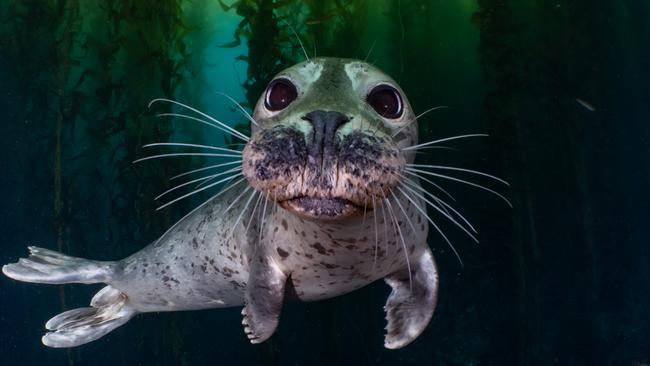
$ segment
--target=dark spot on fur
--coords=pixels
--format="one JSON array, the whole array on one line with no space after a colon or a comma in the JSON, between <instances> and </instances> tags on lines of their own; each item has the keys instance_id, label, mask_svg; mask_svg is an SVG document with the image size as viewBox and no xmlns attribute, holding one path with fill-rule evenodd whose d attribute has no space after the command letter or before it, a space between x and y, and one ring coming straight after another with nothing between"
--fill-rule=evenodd
<instances>
[{"instance_id":1,"label":"dark spot on fur","mask_svg":"<svg viewBox=\"0 0 650 366\"><path fill-rule=\"evenodd\" d=\"M232 275L234 272L231 268L227 267L223 267L222 272L226 277L232 277Z\"/></svg>"},{"instance_id":2,"label":"dark spot on fur","mask_svg":"<svg viewBox=\"0 0 650 366\"><path fill-rule=\"evenodd\" d=\"M339 267L339 265L329 263L321 262L319 263L324 266L328 269L334 269Z\"/></svg>"},{"instance_id":3,"label":"dark spot on fur","mask_svg":"<svg viewBox=\"0 0 650 366\"><path fill-rule=\"evenodd\" d=\"M286 251L279 247L277 249L277 253L283 258L281 259L286 259L289 255L290 254Z\"/></svg>"},{"instance_id":4,"label":"dark spot on fur","mask_svg":"<svg viewBox=\"0 0 650 366\"><path fill-rule=\"evenodd\" d=\"M323 247L321 243L317 242L316 242L311 245L311 246L317 250L319 254L323 255L327 255L327 251L326 251L325 247Z\"/></svg>"}]
</instances>

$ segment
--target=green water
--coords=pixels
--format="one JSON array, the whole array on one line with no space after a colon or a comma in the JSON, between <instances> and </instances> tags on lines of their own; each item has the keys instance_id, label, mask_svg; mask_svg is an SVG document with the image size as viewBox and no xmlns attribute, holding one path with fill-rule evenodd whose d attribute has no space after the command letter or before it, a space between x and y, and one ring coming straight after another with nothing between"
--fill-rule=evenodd
<instances>
[{"instance_id":1,"label":"green water","mask_svg":"<svg viewBox=\"0 0 650 366\"><path fill-rule=\"evenodd\" d=\"M432 230L429 243L439 264L441 286L438 307L429 328L411 345L395 352L383 349L383 305L389 289L381 281L344 297L315 303L290 303L284 308L280 328L270 341L252 347L241 330L239 309L141 315L100 340L69 351L45 348L40 342L44 321L64 310L87 305L97 287L28 285L0 277L0 365L650 365L650 281L648 235L650 164L650 51L650 2L639 0L570 1L486 0L347 0L327 1L305 0L178 1L164 0L6 0L0 3L0 135L3 203L0 210L1 263L9 263L26 254L26 245L37 245L84 257L111 260L123 258L160 236L174 221L211 195L209 191L161 211L153 198L170 187L169 177L213 161L206 158L183 158L131 163L153 151L141 148L148 143L180 140L222 146L236 142L216 130L155 114L180 111L166 103L147 104L156 97L184 102L247 133L246 121L219 92L227 94L250 109L275 73L304 59L299 39L308 55L366 59L397 79L417 113L440 105L449 106L420 119L420 141L470 133L487 133L489 138L453 143L454 150L431 151L419 157L422 163L462 166L505 177L511 187L490 186L510 198L515 209L483 191L448 182L444 185L458 200L454 203L478 229L478 246L451 225L441 224L464 260L463 268Z\"/></svg>"}]
</instances>

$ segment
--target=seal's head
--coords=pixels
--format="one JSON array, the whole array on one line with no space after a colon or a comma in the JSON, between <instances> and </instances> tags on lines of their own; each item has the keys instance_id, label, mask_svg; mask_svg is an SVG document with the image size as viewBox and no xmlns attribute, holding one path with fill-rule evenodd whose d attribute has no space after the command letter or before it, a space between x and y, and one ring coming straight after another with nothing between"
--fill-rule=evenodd
<instances>
[{"instance_id":1,"label":"seal's head","mask_svg":"<svg viewBox=\"0 0 650 366\"><path fill-rule=\"evenodd\" d=\"M281 72L272 80L256 105L253 117L259 126L254 127L252 137L243 152L243 173L252 187L278 202L284 208L302 217L318 220L335 220L361 214L366 210L372 210L374 202L390 195L390 190L398 185L406 163L413 160L412 153L401 152L402 148L417 142L417 127L414 114L403 92L394 80L373 66L357 60L330 58L318 58L295 65Z\"/></svg>"}]
</instances>

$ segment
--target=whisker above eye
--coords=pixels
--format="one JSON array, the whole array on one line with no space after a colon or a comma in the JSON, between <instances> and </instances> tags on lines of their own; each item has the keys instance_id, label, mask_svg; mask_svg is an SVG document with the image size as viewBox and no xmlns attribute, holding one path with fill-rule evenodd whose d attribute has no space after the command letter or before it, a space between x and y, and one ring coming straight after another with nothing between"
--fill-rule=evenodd
<instances>
[{"instance_id":1,"label":"whisker above eye","mask_svg":"<svg viewBox=\"0 0 650 366\"><path fill-rule=\"evenodd\" d=\"M232 104L236 106L242 115L243 115L252 123L257 126L261 128L261 127L254 119L243 107L240 103L236 101L236 100L225 93L221 92L216 92L216 94L220 95L228 99Z\"/></svg>"},{"instance_id":2,"label":"whisker above eye","mask_svg":"<svg viewBox=\"0 0 650 366\"><path fill-rule=\"evenodd\" d=\"M403 151L416 150L426 146L434 145L442 142L468 138L479 137L489 137L489 135L485 134L467 134L465 135L461 135L449 137L428 142L416 145L409 146L401 149Z\"/></svg>"}]
</instances>

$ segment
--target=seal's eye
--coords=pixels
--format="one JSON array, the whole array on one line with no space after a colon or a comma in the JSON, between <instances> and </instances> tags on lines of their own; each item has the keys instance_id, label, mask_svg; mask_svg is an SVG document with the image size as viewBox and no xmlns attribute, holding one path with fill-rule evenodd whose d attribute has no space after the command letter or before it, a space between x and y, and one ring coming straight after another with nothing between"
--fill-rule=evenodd
<instances>
[{"instance_id":1,"label":"seal's eye","mask_svg":"<svg viewBox=\"0 0 650 366\"><path fill-rule=\"evenodd\" d=\"M399 118L403 112L403 105L401 97L398 91L393 86L383 84L375 87L371 90L366 99L367 103L378 113L384 118L393 119Z\"/></svg>"},{"instance_id":2,"label":"seal's eye","mask_svg":"<svg viewBox=\"0 0 650 366\"><path fill-rule=\"evenodd\" d=\"M283 78L278 78L280 79L273 80L267 89L265 99L265 107L271 111L278 111L285 108L297 98L297 91L295 85L287 79Z\"/></svg>"}]
</instances>

